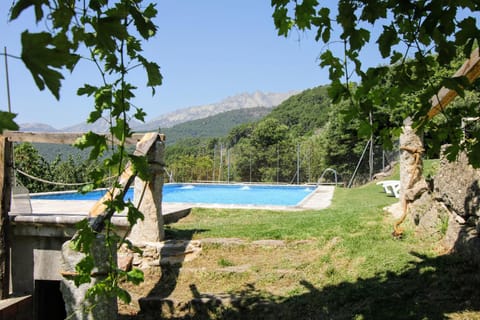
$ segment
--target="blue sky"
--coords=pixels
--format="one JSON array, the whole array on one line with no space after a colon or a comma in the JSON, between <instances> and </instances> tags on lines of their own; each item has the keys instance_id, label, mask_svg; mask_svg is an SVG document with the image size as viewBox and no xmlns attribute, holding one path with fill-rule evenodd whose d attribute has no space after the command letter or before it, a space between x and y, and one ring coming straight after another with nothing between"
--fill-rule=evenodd
<instances>
[{"instance_id":1,"label":"blue sky","mask_svg":"<svg viewBox=\"0 0 480 320\"><path fill-rule=\"evenodd\" d=\"M223 1L219 0L189 1L169 0L158 2L158 16L155 21L159 26L158 34L154 39L144 44L145 55L160 65L164 83L153 98L149 89L138 91L135 104L142 107L147 114L147 121L177 109L217 102L229 96L258 90L266 92L285 92L291 90L301 90L329 83L328 72L319 68L317 59L324 44L315 42L312 34L294 32L287 38L277 36L271 16L270 0ZM76 96L76 89L85 82L97 82L98 77L93 68L87 63L81 61L72 75L68 74L62 88L59 102L47 91L39 92L32 78L20 60L9 58L8 63L11 94L12 111L18 114L17 123L40 122L60 128L84 122L92 108L92 100ZM27 28L35 28L32 16L26 15L11 23L7 23L7 13L11 1L1 0L0 6L0 49L6 46L9 54L20 56L20 33ZM0 63L0 109L7 110L7 104L4 57ZM141 87L146 81L139 72L135 72L131 80Z\"/></svg>"}]
</instances>

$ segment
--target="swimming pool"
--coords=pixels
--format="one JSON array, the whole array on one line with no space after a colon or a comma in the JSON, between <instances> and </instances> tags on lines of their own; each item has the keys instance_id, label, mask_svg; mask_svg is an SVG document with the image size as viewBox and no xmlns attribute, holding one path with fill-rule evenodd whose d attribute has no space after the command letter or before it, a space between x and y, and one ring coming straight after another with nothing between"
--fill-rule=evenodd
<instances>
[{"instance_id":1,"label":"swimming pool","mask_svg":"<svg viewBox=\"0 0 480 320\"><path fill-rule=\"evenodd\" d=\"M223 204L240 205L247 205L296 206L314 191L316 187L308 186L272 185L254 185L232 184L194 184L168 183L163 186L163 202L180 203ZM81 194L73 192L36 195L31 195L31 199L56 200L99 200L106 190L100 190L85 194ZM133 199L133 189L130 189L126 196L127 199Z\"/></svg>"}]
</instances>

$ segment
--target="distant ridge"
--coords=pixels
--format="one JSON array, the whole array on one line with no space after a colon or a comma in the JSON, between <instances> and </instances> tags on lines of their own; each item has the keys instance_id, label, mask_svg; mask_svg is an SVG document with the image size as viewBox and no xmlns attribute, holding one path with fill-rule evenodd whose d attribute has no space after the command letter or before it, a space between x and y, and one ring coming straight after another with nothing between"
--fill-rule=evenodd
<instances>
[{"instance_id":1,"label":"distant ridge","mask_svg":"<svg viewBox=\"0 0 480 320\"><path fill-rule=\"evenodd\" d=\"M46 124L40 123L27 123L23 124L20 124L20 129L21 131L34 132L57 132L58 130L51 126Z\"/></svg>"},{"instance_id":2,"label":"distant ridge","mask_svg":"<svg viewBox=\"0 0 480 320\"><path fill-rule=\"evenodd\" d=\"M129 122L134 131L148 131L168 128L181 123L204 118L229 111L241 109L261 107L271 108L280 104L285 100L301 91L292 91L281 93L266 93L259 91L252 93L243 93L225 98L219 102L205 105L196 106L180 109L176 111L159 116L146 123L142 123L135 121ZM101 119L93 124L81 123L76 125L58 129L52 127L48 125L38 123L32 124L28 123L20 124L20 130L24 131L45 132L83 132L92 131L102 133L108 131L108 125L107 121Z\"/></svg>"},{"instance_id":3,"label":"distant ridge","mask_svg":"<svg viewBox=\"0 0 480 320\"><path fill-rule=\"evenodd\" d=\"M251 94L249 93L244 93L229 97L217 103L191 107L175 111L161 116L147 123L134 127L135 130L141 131L158 130L158 128L169 128L175 125L189 121L205 118L229 111L248 108L263 107L271 108L280 104L291 96L300 92L297 91L291 91L284 93L265 93L258 91Z\"/></svg>"}]
</instances>

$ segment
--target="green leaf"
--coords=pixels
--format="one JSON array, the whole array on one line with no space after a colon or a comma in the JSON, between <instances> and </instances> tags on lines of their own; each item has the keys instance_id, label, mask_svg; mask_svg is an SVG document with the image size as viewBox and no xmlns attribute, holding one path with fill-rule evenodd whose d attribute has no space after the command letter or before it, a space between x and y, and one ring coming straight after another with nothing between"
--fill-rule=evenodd
<instances>
[{"instance_id":1,"label":"green leaf","mask_svg":"<svg viewBox=\"0 0 480 320\"><path fill-rule=\"evenodd\" d=\"M143 13L139 9L137 6L131 5L129 7L129 11L133 19L133 21L139 33L144 39L148 39L156 34L157 29L155 25L151 19L157 15L157 11L154 3L150 3Z\"/></svg>"},{"instance_id":2,"label":"green leaf","mask_svg":"<svg viewBox=\"0 0 480 320\"><path fill-rule=\"evenodd\" d=\"M144 274L142 270L135 268L128 272L127 273L127 281L131 282L136 285L137 285L144 281Z\"/></svg>"},{"instance_id":3,"label":"green leaf","mask_svg":"<svg viewBox=\"0 0 480 320\"><path fill-rule=\"evenodd\" d=\"M102 110L97 109L97 110L92 111L89 115L88 120L87 118L87 123L94 123L99 119L101 118L103 113Z\"/></svg>"},{"instance_id":4,"label":"green leaf","mask_svg":"<svg viewBox=\"0 0 480 320\"><path fill-rule=\"evenodd\" d=\"M59 71L62 67L66 67L71 70L78 61L79 56L71 53L64 37L60 36L53 38L50 34L45 32L39 33L30 33L26 31L21 34L22 50L21 58L31 73L36 83L40 90L44 90L45 85L58 100L60 95L61 80L65 79Z\"/></svg>"},{"instance_id":5,"label":"green leaf","mask_svg":"<svg viewBox=\"0 0 480 320\"><path fill-rule=\"evenodd\" d=\"M359 125L358 132L358 136L361 137L370 137L372 132L372 128L368 121L361 120Z\"/></svg>"},{"instance_id":6,"label":"green leaf","mask_svg":"<svg viewBox=\"0 0 480 320\"><path fill-rule=\"evenodd\" d=\"M340 83L339 81L333 81L330 87L328 87L328 94L330 98L331 98L333 103L337 103L341 101L343 98L348 97L349 93L348 88Z\"/></svg>"},{"instance_id":7,"label":"green leaf","mask_svg":"<svg viewBox=\"0 0 480 320\"><path fill-rule=\"evenodd\" d=\"M383 58L390 56L392 46L398 44L400 40L398 36L398 33L394 26L390 25L392 26L384 26L384 29L382 33L379 37L377 41L379 48L381 54Z\"/></svg>"},{"instance_id":8,"label":"green leaf","mask_svg":"<svg viewBox=\"0 0 480 320\"><path fill-rule=\"evenodd\" d=\"M92 25L96 32L96 45L99 50L110 53L114 53L117 47L115 39L120 40L127 40L128 34L126 28L119 17L102 17L100 18L92 19Z\"/></svg>"},{"instance_id":9,"label":"green leaf","mask_svg":"<svg viewBox=\"0 0 480 320\"><path fill-rule=\"evenodd\" d=\"M471 150L469 150L468 155L469 162L473 167L477 169L480 168L480 141L479 143L478 140L472 145L471 146Z\"/></svg>"},{"instance_id":10,"label":"green leaf","mask_svg":"<svg viewBox=\"0 0 480 320\"><path fill-rule=\"evenodd\" d=\"M387 5L385 2L373 1L366 1L360 17L361 20L367 21L372 24L373 24L380 18L386 18L387 14L387 13L386 9Z\"/></svg>"},{"instance_id":11,"label":"green leaf","mask_svg":"<svg viewBox=\"0 0 480 320\"><path fill-rule=\"evenodd\" d=\"M125 239L124 242L124 244L126 244L128 249L132 251L141 255L143 254L143 251L138 247L133 245L131 241L127 239Z\"/></svg>"},{"instance_id":12,"label":"green leaf","mask_svg":"<svg viewBox=\"0 0 480 320\"><path fill-rule=\"evenodd\" d=\"M121 288L117 286L117 287L114 288L114 291L117 297L125 303L128 304L131 302L131 297L127 290Z\"/></svg>"},{"instance_id":13,"label":"green leaf","mask_svg":"<svg viewBox=\"0 0 480 320\"><path fill-rule=\"evenodd\" d=\"M324 43L328 43L330 39L330 35L332 27L331 28L330 13L330 9L324 7L323 9L322 7L318 13L318 16L313 19L312 22L314 25L318 27L317 33L315 39L317 42L321 38Z\"/></svg>"},{"instance_id":14,"label":"green leaf","mask_svg":"<svg viewBox=\"0 0 480 320\"><path fill-rule=\"evenodd\" d=\"M111 85L106 85L96 90L94 95L95 99L95 105L98 109L103 110L110 109L113 103L112 104L113 94L113 89Z\"/></svg>"},{"instance_id":15,"label":"green leaf","mask_svg":"<svg viewBox=\"0 0 480 320\"><path fill-rule=\"evenodd\" d=\"M83 259L79 261L75 267L75 271L79 274L74 277L74 282L77 287L82 284L91 282L91 273L94 267L94 263L93 256L91 255L86 255Z\"/></svg>"},{"instance_id":16,"label":"green leaf","mask_svg":"<svg viewBox=\"0 0 480 320\"><path fill-rule=\"evenodd\" d=\"M90 8L96 11L100 11L102 5L104 1L100 0L90 0L89 3L89 8Z\"/></svg>"},{"instance_id":17,"label":"green leaf","mask_svg":"<svg viewBox=\"0 0 480 320\"><path fill-rule=\"evenodd\" d=\"M478 20L473 17L469 17L459 22L461 23L458 23L459 30L455 35L455 42L457 46L461 46L465 44L468 40L477 38L480 31L479 30L476 25L476 21Z\"/></svg>"},{"instance_id":18,"label":"green leaf","mask_svg":"<svg viewBox=\"0 0 480 320\"><path fill-rule=\"evenodd\" d=\"M314 17L316 13L316 7L318 4L318 0L304 0L300 3L296 2L295 11L295 23L297 27L301 30L310 29L311 25L312 17Z\"/></svg>"},{"instance_id":19,"label":"green leaf","mask_svg":"<svg viewBox=\"0 0 480 320\"><path fill-rule=\"evenodd\" d=\"M334 82L340 79L344 74L343 65L339 58L333 55L333 54L330 50L326 50L320 57L321 63L320 61L320 66L322 67L329 66L329 75L331 81Z\"/></svg>"},{"instance_id":20,"label":"green leaf","mask_svg":"<svg viewBox=\"0 0 480 320\"><path fill-rule=\"evenodd\" d=\"M390 58L390 64L392 65L398 62L402 59L403 59L404 55L401 53L397 51L394 51Z\"/></svg>"},{"instance_id":21,"label":"green leaf","mask_svg":"<svg viewBox=\"0 0 480 320\"><path fill-rule=\"evenodd\" d=\"M88 219L85 218L75 224L77 231L71 242L71 247L75 250L80 252L87 253L90 251L91 245L95 239L96 235L89 225Z\"/></svg>"},{"instance_id":22,"label":"green leaf","mask_svg":"<svg viewBox=\"0 0 480 320\"><path fill-rule=\"evenodd\" d=\"M124 196L124 195L120 193L114 199L110 201L106 201L105 203L108 207L113 209L116 212L121 212L126 208L124 207L128 207L128 203L125 203L123 198Z\"/></svg>"},{"instance_id":23,"label":"green leaf","mask_svg":"<svg viewBox=\"0 0 480 320\"><path fill-rule=\"evenodd\" d=\"M127 54L133 59L137 57L137 53L142 51L141 42L137 39L134 37L128 37L127 42Z\"/></svg>"},{"instance_id":24,"label":"green leaf","mask_svg":"<svg viewBox=\"0 0 480 320\"><path fill-rule=\"evenodd\" d=\"M159 86L162 84L162 80L163 78L160 72L160 68L158 64L151 62L147 61L144 57L140 56L138 56L139 61L141 62L147 73L148 78L147 85L148 86L152 87L152 94L156 93L155 92L154 86Z\"/></svg>"},{"instance_id":25,"label":"green leaf","mask_svg":"<svg viewBox=\"0 0 480 320\"><path fill-rule=\"evenodd\" d=\"M2 111L0 111L0 135L5 130L12 130L14 131L19 129L19 127L15 122L13 119L18 115L13 113Z\"/></svg>"},{"instance_id":26,"label":"green leaf","mask_svg":"<svg viewBox=\"0 0 480 320\"><path fill-rule=\"evenodd\" d=\"M128 203L127 205L128 209L127 214L127 219L131 227L132 226L136 224L138 220L144 220L144 216L143 213L138 210L132 203Z\"/></svg>"},{"instance_id":27,"label":"green leaf","mask_svg":"<svg viewBox=\"0 0 480 320\"><path fill-rule=\"evenodd\" d=\"M114 137L118 139L120 141L124 140L125 137L131 136L131 133L130 128L126 122L123 119L119 118L116 121L115 125L110 128L110 130Z\"/></svg>"},{"instance_id":28,"label":"green leaf","mask_svg":"<svg viewBox=\"0 0 480 320\"><path fill-rule=\"evenodd\" d=\"M456 47L454 42L452 41L440 41L437 46L438 57L437 58L440 64L445 65L446 65L450 64L453 59L456 58L457 54L457 47Z\"/></svg>"},{"instance_id":29,"label":"green leaf","mask_svg":"<svg viewBox=\"0 0 480 320\"><path fill-rule=\"evenodd\" d=\"M92 147L89 157L92 160L97 158L101 155L108 150L108 145L106 137L102 135L97 134L93 132L89 132L78 138L73 145L83 150L87 148Z\"/></svg>"},{"instance_id":30,"label":"green leaf","mask_svg":"<svg viewBox=\"0 0 480 320\"><path fill-rule=\"evenodd\" d=\"M354 28L351 32L349 41L350 45L350 50L358 50L360 49L369 41L370 37L370 31L369 31L365 29L361 28L357 30L355 29Z\"/></svg>"},{"instance_id":31,"label":"green leaf","mask_svg":"<svg viewBox=\"0 0 480 320\"><path fill-rule=\"evenodd\" d=\"M143 110L142 108L137 108L135 114L134 113L134 118L140 121L144 122L145 120L145 116L147 115Z\"/></svg>"},{"instance_id":32,"label":"green leaf","mask_svg":"<svg viewBox=\"0 0 480 320\"><path fill-rule=\"evenodd\" d=\"M77 95L81 96L84 95L90 96L94 94L98 89L96 86L92 86L88 84L83 85L85 86L79 88L77 91Z\"/></svg>"},{"instance_id":33,"label":"green leaf","mask_svg":"<svg viewBox=\"0 0 480 320\"><path fill-rule=\"evenodd\" d=\"M43 17L43 12L42 5L49 6L50 2L49 0L18 0L13 7L10 16L10 20L14 20L17 19L22 12L32 6L34 6L35 15L36 19L36 22L39 22Z\"/></svg>"},{"instance_id":34,"label":"green leaf","mask_svg":"<svg viewBox=\"0 0 480 320\"><path fill-rule=\"evenodd\" d=\"M134 172L136 172L138 176L138 177L145 181L149 181L150 179L150 173L149 168L148 161L146 156L143 156L129 155L129 158L132 164Z\"/></svg>"},{"instance_id":35,"label":"green leaf","mask_svg":"<svg viewBox=\"0 0 480 320\"><path fill-rule=\"evenodd\" d=\"M64 30L64 31L68 30L68 28L74 15L74 8L67 6L68 2L66 2L60 1L57 10L52 11L51 16L54 28L60 28Z\"/></svg>"},{"instance_id":36,"label":"green leaf","mask_svg":"<svg viewBox=\"0 0 480 320\"><path fill-rule=\"evenodd\" d=\"M275 26L278 31L278 36L283 36L287 37L288 33L293 26L294 25L293 21L288 15L288 9L284 7L276 7L272 16L273 17Z\"/></svg>"}]
</instances>

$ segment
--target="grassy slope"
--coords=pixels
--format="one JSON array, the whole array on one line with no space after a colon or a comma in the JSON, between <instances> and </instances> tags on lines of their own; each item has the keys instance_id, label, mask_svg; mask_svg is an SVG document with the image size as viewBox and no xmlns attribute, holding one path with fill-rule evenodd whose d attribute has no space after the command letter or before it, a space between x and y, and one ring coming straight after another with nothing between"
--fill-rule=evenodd
<instances>
[{"instance_id":1,"label":"grassy slope","mask_svg":"<svg viewBox=\"0 0 480 320\"><path fill-rule=\"evenodd\" d=\"M404 240L394 240L391 235L393 218L381 209L397 200L385 195L379 186L371 184L355 189L337 189L331 207L321 211L279 212L272 211L195 209L190 216L169 228L166 234L172 238L242 238L247 244L234 246L204 243L202 255L193 261L183 263L181 271L173 272L164 268L162 278L151 292L161 292L167 297L179 301L223 293L241 298L234 306L207 307L208 318L245 319L480 319L480 296L477 289L480 284L477 268L454 254L441 254L438 239L420 238L407 223ZM251 241L260 239L282 239L286 245L278 247L252 246ZM201 318L206 310L190 306L186 312L191 316ZM172 315L164 314L165 318L177 317ZM240 268L236 272L227 268ZM154 273L146 277L160 276Z\"/></svg>"}]
</instances>

